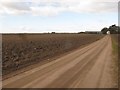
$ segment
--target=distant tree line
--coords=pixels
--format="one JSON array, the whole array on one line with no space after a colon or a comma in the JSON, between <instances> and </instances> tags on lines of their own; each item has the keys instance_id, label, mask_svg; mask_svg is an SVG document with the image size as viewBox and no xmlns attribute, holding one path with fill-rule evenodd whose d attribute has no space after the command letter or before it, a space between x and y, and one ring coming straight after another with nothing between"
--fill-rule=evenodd
<instances>
[{"instance_id":1,"label":"distant tree line","mask_svg":"<svg viewBox=\"0 0 120 90\"><path fill-rule=\"evenodd\" d=\"M116 26L115 23L113 26L112 24L109 28L105 27L100 31L104 34L108 34L107 33L109 30L110 34L120 34L120 26Z\"/></svg>"}]
</instances>

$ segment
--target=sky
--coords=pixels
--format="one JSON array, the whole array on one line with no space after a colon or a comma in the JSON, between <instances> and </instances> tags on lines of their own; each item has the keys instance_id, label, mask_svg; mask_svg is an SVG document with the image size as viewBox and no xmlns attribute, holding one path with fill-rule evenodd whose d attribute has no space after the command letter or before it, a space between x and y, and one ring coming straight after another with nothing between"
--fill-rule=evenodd
<instances>
[{"instance_id":1,"label":"sky","mask_svg":"<svg viewBox=\"0 0 120 90\"><path fill-rule=\"evenodd\" d=\"M72 32L91 31L100 31L102 28L107 27L114 24L118 25L118 0L0 0L0 33L34 33L53 32Z\"/></svg>"}]
</instances>

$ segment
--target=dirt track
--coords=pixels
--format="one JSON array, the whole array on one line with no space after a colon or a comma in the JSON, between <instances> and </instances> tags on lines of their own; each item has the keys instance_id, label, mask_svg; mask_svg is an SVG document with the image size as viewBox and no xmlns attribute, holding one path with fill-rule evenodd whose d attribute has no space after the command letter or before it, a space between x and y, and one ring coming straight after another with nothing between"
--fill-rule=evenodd
<instances>
[{"instance_id":1,"label":"dirt track","mask_svg":"<svg viewBox=\"0 0 120 90\"><path fill-rule=\"evenodd\" d=\"M75 51L56 60L41 66L37 67L33 69L20 74L11 78L7 79L3 81L3 87L16 88L42 88L46 87L51 88L113 88L113 81L110 70L111 72L112 56L112 49L111 40L110 36L105 36L104 38L89 45L81 49Z\"/></svg>"}]
</instances>

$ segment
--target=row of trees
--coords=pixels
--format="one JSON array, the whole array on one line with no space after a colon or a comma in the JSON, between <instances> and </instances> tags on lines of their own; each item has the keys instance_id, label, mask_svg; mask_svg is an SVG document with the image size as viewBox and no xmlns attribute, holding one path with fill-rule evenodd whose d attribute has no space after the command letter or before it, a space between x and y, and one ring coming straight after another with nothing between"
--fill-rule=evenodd
<instances>
[{"instance_id":1,"label":"row of trees","mask_svg":"<svg viewBox=\"0 0 120 90\"><path fill-rule=\"evenodd\" d=\"M103 34L107 34L108 31L110 31L110 34L120 34L120 27L115 25L113 25L108 28L106 27L101 30L101 31Z\"/></svg>"}]
</instances>

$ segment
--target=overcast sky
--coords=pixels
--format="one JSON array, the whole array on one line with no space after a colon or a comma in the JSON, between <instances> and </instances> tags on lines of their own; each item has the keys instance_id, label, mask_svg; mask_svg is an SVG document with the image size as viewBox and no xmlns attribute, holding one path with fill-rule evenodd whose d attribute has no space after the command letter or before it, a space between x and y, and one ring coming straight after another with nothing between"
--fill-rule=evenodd
<instances>
[{"instance_id":1,"label":"overcast sky","mask_svg":"<svg viewBox=\"0 0 120 90\"><path fill-rule=\"evenodd\" d=\"M107 27L113 24L117 24L118 22L118 0L1 0L0 3L0 32L3 33L7 32L8 33L12 32L16 33L20 33L22 32L24 33L29 32L33 33L50 32L71 32L90 31L99 31L104 27L106 26Z\"/></svg>"}]
</instances>

